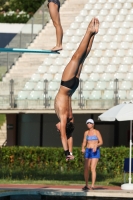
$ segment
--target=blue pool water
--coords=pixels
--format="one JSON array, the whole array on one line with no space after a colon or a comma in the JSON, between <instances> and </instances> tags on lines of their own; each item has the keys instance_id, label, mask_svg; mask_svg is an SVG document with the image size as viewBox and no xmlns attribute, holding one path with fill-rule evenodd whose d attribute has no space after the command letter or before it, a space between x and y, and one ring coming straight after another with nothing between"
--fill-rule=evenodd
<instances>
[{"instance_id":1,"label":"blue pool water","mask_svg":"<svg viewBox=\"0 0 133 200\"><path fill-rule=\"evenodd\" d=\"M127 200L127 198L105 198L97 197L91 198L93 197L89 198L91 197L74 197L58 196L49 196L33 195L11 195L13 196L8 197L10 196L4 197L0 197L0 200Z\"/></svg>"}]
</instances>

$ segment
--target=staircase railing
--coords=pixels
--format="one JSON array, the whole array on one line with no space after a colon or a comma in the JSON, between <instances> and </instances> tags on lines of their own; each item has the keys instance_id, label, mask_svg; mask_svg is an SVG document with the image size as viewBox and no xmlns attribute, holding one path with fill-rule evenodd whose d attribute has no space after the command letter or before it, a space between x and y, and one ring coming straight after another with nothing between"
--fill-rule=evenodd
<instances>
[{"instance_id":1,"label":"staircase railing","mask_svg":"<svg viewBox=\"0 0 133 200\"><path fill-rule=\"evenodd\" d=\"M30 81L25 84L23 84L23 82L16 81L12 79L9 83L5 83L1 82L2 85L0 85L3 89L0 95L0 108L3 109L39 109L54 109L54 100L60 85L60 82L54 81L43 80L38 82L32 81ZM108 109L111 107L124 101L131 100L133 95L133 90L131 91L129 87L124 88L122 85L122 81L114 79L115 80L109 81L100 81L100 84L94 81L90 81L86 82L80 79L80 83L78 88L75 92L72 97L72 107L75 109L81 109L79 110L88 109ZM39 83L38 85L37 87L37 83ZM5 86L6 90L4 90ZM24 83L26 82L25 80ZM117 80L117 85L116 83ZM131 84L133 83L132 81ZM6 89L9 88L8 90Z\"/></svg>"}]
</instances>

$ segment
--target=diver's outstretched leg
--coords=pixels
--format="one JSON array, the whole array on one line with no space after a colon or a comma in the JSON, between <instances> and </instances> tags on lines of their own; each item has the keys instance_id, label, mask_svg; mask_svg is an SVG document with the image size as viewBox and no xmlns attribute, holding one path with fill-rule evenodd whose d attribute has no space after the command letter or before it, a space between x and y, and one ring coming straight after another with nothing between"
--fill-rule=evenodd
<instances>
[{"instance_id":1,"label":"diver's outstretched leg","mask_svg":"<svg viewBox=\"0 0 133 200\"><path fill-rule=\"evenodd\" d=\"M89 24L86 32L85 35L82 40L78 48L72 57L72 58L66 67L63 73L62 78L63 81L66 81L71 79L75 76L76 76L79 70L80 65L83 63L86 57L89 53L93 42L94 36L98 31L98 29L99 25L98 27L99 22L98 19L94 18L93 18Z\"/></svg>"}]
</instances>

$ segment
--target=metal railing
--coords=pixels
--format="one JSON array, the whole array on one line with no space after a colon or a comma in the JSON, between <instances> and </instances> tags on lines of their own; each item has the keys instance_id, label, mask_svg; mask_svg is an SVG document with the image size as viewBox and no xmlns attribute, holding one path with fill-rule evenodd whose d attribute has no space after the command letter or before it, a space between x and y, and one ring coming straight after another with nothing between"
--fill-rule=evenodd
<instances>
[{"instance_id":1,"label":"metal railing","mask_svg":"<svg viewBox=\"0 0 133 200\"><path fill-rule=\"evenodd\" d=\"M40 86L38 86L38 82L29 82L28 88L25 84L22 88L22 83L14 81L15 80L10 80L9 84L7 85L3 85L3 89L5 87L5 92L4 89L2 91L0 95L0 109L53 109L54 107L54 100L60 86L60 82L55 81L57 82L52 81L53 84L51 86L51 81L46 80L40 81ZM79 86L75 92L72 97L72 105L73 109L109 109L109 108L122 102L123 101L131 100L133 93L131 94L130 88L124 88L124 86L122 90L122 82L117 79L113 81L111 81L112 86L110 88L110 81L104 81L102 82L106 85L101 87L99 87L97 82L92 81L93 87L93 89L87 88L85 85L86 82L80 79ZM91 81L89 81L89 84L91 84ZM133 82L131 82L131 85L133 85Z\"/></svg>"}]
</instances>

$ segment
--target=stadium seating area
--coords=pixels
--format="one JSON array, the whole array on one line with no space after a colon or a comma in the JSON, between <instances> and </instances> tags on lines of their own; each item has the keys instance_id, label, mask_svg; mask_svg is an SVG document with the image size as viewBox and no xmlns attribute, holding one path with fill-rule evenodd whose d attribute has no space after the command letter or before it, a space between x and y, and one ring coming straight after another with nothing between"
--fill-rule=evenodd
<instances>
[{"instance_id":1,"label":"stadium seating area","mask_svg":"<svg viewBox=\"0 0 133 200\"><path fill-rule=\"evenodd\" d=\"M30 55L24 54L17 62L3 80L3 85L9 83L10 78L16 82L15 91L15 96L16 108L31 109L48 108L53 109L53 105L54 99L59 87L63 70L71 58L78 46L85 32L89 22L93 17L97 17L100 21L100 28L99 32L96 36L93 45L91 53L85 61L81 76L80 86L72 97L73 108L78 109L84 108L85 109L107 109L114 105L114 101L116 97L121 102L127 100L131 100L133 96L133 26L132 28L133 20L133 0L86 0L82 2L73 0L67 0L61 8L61 18L64 31L63 44L63 50L60 54L52 55ZM29 48L51 48L55 43L55 33L51 20L36 38ZM7 103L6 106L2 108L7 108Z\"/></svg>"}]
</instances>

